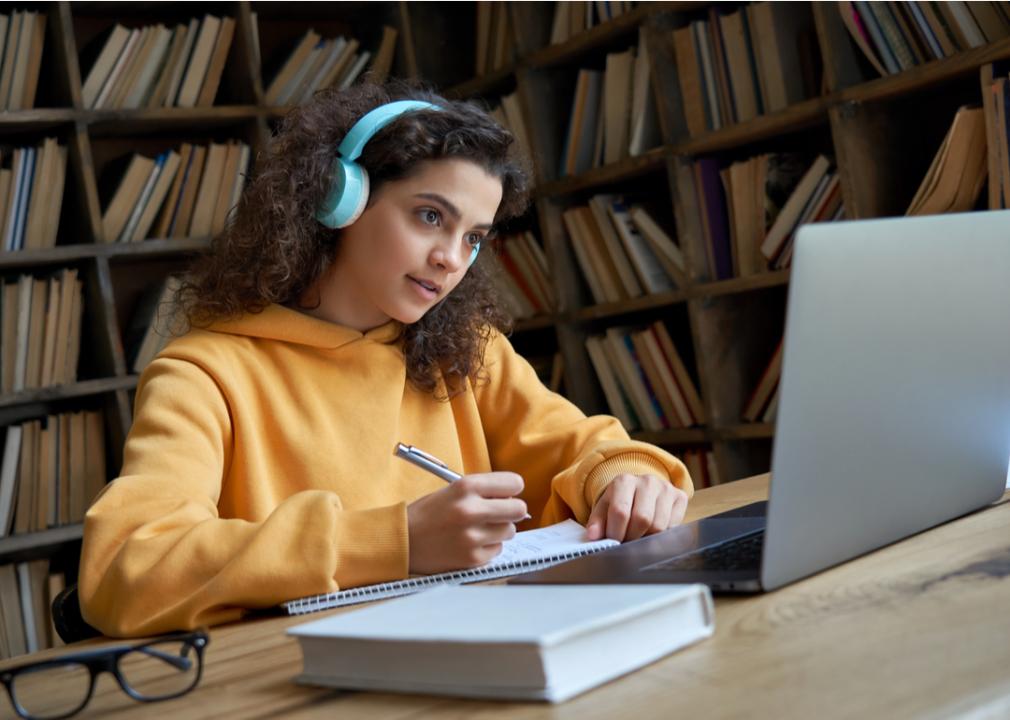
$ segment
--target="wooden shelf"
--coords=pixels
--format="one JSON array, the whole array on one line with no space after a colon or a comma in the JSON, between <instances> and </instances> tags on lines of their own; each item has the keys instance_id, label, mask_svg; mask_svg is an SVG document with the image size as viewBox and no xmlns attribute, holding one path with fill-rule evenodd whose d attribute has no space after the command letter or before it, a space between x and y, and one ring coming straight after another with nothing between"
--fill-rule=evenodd
<instances>
[{"instance_id":1,"label":"wooden shelf","mask_svg":"<svg viewBox=\"0 0 1010 720\"><path fill-rule=\"evenodd\" d=\"M11 555L54 547L68 543L81 540L83 533L83 524L73 524L26 534L12 535L0 539L0 557L6 558Z\"/></svg>"},{"instance_id":2,"label":"wooden shelf","mask_svg":"<svg viewBox=\"0 0 1010 720\"><path fill-rule=\"evenodd\" d=\"M226 126L253 120L264 114L265 109L254 105L242 105L240 106L222 106L187 108L178 107L134 110L96 110L82 111L78 119L88 126L90 132L97 136L117 136L139 132L144 133L171 129L188 130Z\"/></svg>"},{"instance_id":3,"label":"wooden shelf","mask_svg":"<svg viewBox=\"0 0 1010 720\"><path fill-rule=\"evenodd\" d=\"M579 309L573 314L577 320L588 321L669 306L678 303L686 301L689 296L687 292L677 290L669 292L652 294L621 302L595 305Z\"/></svg>"},{"instance_id":4,"label":"wooden shelf","mask_svg":"<svg viewBox=\"0 0 1010 720\"><path fill-rule=\"evenodd\" d=\"M749 276L693 285L688 292L691 297L711 297L749 292L756 290L788 284L791 273L790 269L776 271L772 271Z\"/></svg>"},{"instance_id":5,"label":"wooden shelf","mask_svg":"<svg viewBox=\"0 0 1010 720\"><path fill-rule=\"evenodd\" d=\"M602 167L594 168L578 175L547 182L535 190L536 197L550 197L567 195L605 185L623 181L646 174L663 170L667 156L667 150L661 146L650 150L638 156L628 158Z\"/></svg>"},{"instance_id":6,"label":"wooden shelf","mask_svg":"<svg viewBox=\"0 0 1010 720\"><path fill-rule=\"evenodd\" d=\"M717 427L713 431L714 436L721 440L741 440L770 439L774 437L775 423L743 423L738 425Z\"/></svg>"},{"instance_id":7,"label":"wooden shelf","mask_svg":"<svg viewBox=\"0 0 1010 720\"><path fill-rule=\"evenodd\" d=\"M499 89L513 78L517 67L517 63L510 63L505 66L484 75L478 76L450 88L445 91L446 96L450 98L463 98L490 94Z\"/></svg>"},{"instance_id":8,"label":"wooden shelf","mask_svg":"<svg viewBox=\"0 0 1010 720\"><path fill-rule=\"evenodd\" d=\"M0 269L62 264L98 257L108 258L145 256L156 257L178 255L206 251L210 246L210 238L185 238L183 239L157 239L134 243L89 244L65 245L45 249L0 253Z\"/></svg>"},{"instance_id":9,"label":"wooden shelf","mask_svg":"<svg viewBox=\"0 0 1010 720\"><path fill-rule=\"evenodd\" d=\"M96 379L81 381L73 384L31 389L0 397L0 408L7 408L38 403L43 403L101 394L121 390L127 390L135 387L137 380L135 376Z\"/></svg>"},{"instance_id":10,"label":"wooden shelf","mask_svg":"<svg viewBox=\"0 0 1010 720\"><path fill-rule=\"evenodd\" d=\"M704 428L679 428L660 431L637 431L630 434L632 438L639 441L657 445L685 445L706 443L710 441L709 432Z\"/></svg>"}]
</instances>

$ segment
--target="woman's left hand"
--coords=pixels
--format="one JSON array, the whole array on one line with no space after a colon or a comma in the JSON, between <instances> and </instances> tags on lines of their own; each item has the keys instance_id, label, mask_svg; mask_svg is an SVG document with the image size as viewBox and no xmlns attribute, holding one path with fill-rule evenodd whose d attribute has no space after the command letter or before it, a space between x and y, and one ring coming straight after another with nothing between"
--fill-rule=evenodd
<instances>
[{"instance_id":1,"label":"woman's left hand","mask_svg":"<svg viewBox=\"0 0 1010 720\"><path fill-rule=\"evenodd\" d=\"M608 537L622 542L637 539L645 535L658 533L682 522L688 503L688 495L669 482L654 475L641 475L623 474L614 478L597 501L591 512L587 526L587 538L593 540Z\"/></svg>"}]
</instances>

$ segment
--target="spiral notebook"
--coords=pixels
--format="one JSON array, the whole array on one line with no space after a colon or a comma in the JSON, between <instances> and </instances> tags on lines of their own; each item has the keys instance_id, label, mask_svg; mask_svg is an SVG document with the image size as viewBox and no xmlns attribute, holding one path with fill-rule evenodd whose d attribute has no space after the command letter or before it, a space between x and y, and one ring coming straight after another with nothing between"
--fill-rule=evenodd
<instances>
[{"instance_id":1,"label":"spiral notebook","mask_svg":"<svg viewBox=\"0 0 1010 720\"><path fill-rule=\"evenodd\" d=\"M515 537L503 544L503 550L493 561L479 567L430 575L411 577L403 580L353 588L320 595L310 596L286 602L281 605L290 615L299 615L336 607L410 594L435 586L476 582L511 576L548 567L578 557L596 552L620 544L612 539L589 541L585 539L585 528L575 521L570 519L547 527L517 533Z\"/></svg>"}]
</instances>

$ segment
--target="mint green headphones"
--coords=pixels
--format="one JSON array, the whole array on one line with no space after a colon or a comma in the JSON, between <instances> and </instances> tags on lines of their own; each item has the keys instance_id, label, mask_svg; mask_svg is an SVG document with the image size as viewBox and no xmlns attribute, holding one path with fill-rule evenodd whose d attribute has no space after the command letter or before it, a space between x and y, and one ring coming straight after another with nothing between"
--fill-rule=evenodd
<instances>
[{"instance_id":1,"label":"mint green headphones","mask_svg":"<svg viewBox=\"0 0 1010 720\"><path fill-rule=\"evenodd\" d=\"M358 219L366 207L369 193L369 177L366 169L357 162L366 144L377 132L404 113L420 110L442 110L436 105L421 101L404 100L384 104L370 111L357 121L340 143L331 171L332 186L316 213L316 219L326 227L336 229L347 227ZM478 244L473 248L468 264L474 263L480 248Z\"/></svg>"}]
</instances>

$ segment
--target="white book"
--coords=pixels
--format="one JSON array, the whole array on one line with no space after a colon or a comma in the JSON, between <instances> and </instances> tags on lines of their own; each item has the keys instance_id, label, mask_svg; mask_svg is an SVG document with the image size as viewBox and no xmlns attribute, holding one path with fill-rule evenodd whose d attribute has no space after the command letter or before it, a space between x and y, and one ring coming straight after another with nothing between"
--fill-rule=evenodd
<instances>
[{"instance_id":1,"label":"white book","mask_svg":"<svg viewBox=\"0 0 1010 720\"><path fill-rule=\"evenodd\" d=\"M561 702L713 635L714 611L710 591L703 585L652 584L616 585L496 585L476 587L445 587L291 628L288 632L299 640L303 655L303 672L295 681L333 687L485 698Z\"/></svg>"},{"instance_id":2,"label":"white book","mask_svg":"<svg viewBox=\"0 0 1010 720\"><path fill-rule=\"evenodd\" d=\"M152 88L157 79L157 73L162 69L172 38L172 31L163 25L159 25L151 29L154 36L152 48L143 65L133 82L132 87L122 102L121 107L127 109L136 109L142 107Z\"/></svg>"},{"instance_id":3,"label":"white book","mask_svg":"<svg viewBox=\"0 0 1010 720\"><path fill-rule=\"evenodd\" d=\"M285 602L283 606L290 615L304 614L329 608L415 593L439 585L469 583L505 577L543 568L617 545L616 541L609 539L590 541L585 540L585 528L575 521L570 519L547 527L517 533L512 539L504 542L502 552L490 562L478 567L430 575L416 576L402 580L360 587Z\"/></svg>"},{"instance_id":4,"label":"white book","mask_svg":"<svg viewBox=\"0 0 1010 720\"><path fill-rule=\"evenodd\" d=\"M667 292L676 289L674 282L666 273L647 240L640 234L631 219L628 208L621 200L615 200L607 204L607 210L630 259L647 293Z\"/></svg>"},{"instance_id":5,"label":"white book","mask_svg":"<svg viewBox=\"0 0 1010 720\"><path fill-rule=\"evenodd\" d=\"M22 432L22 425L10 425L6 431L6 438L0 468L0 537L7 536L10 532L13 518L14 500L17 481L17 473L19 464Z\"/></svg>"},{"instance_id":6,"label":"white book","mask_svg":"<svg viewBox=\"0 0 1010 720\"><path fill-rule=\"evenodd\" d=\"M161 155L156 160L139 197L130 214L129 219L117 238L117 242L129 242L138 224L164 166L165 160L165 155Z\"/></svg>"},{"instance_id":7,"label":"white book","mask_svg":"<svg viewBox=\"0 0 1010 720\"><path fill-rule=\"evenodd\" d=\"M130 36L130 30L117 23L114 27L106 41L99 55L92 66L82 88L82 99L84 107L88 109L93 108L99 93L125 47Z\"/></svg>"},{"instance_id":8,"label":"white book","mask_svg":"<svg viewBox=\"0 0 1010 720\"><path fill-rule=\"evenodd\" d=\"M622 424L628 432L638 429L639 425L633 406L621 388L620 381L610 367L604 347L605 340L601 337L589 336L585 338L585 345L592 364L599 380L611 412Z\"/></svg>"},{"instance_id":9,"label":"white book","mask_svg":"<svg viewBox=\"0 0 1010 720\"><path fill-rule=\"evenodd\" d=\"M37 632L37 623L35 618L31 578L28 564L20 561L16 566L20 603L26 641L26 648L28 653L34 653L42 649Z\"/></svg>"},{"instance_id":10,"label":"white book","mask_svg":"<svg viewBox=\"0 0 1010 720\"><path fill-rule=\"evenodd\" d=\"M365 51L358 56L349 70L340 83L339 89L343 90L349 88L357 78L364 68L371 57L371 52Z\"/></svg>"},{"instance_id":11,"label":"white book","mask_svg":"<svg viewBox=\"0 0 1010 720\"><path fill-rule=\"evenodd\" d=\"M163 103L163 107L174 107L185 70L188 66L194 44L199 31L200 21L196 18L192 18L187 27L179 60L172 69L167 92Z\"/></svg>"}]
</instances>

